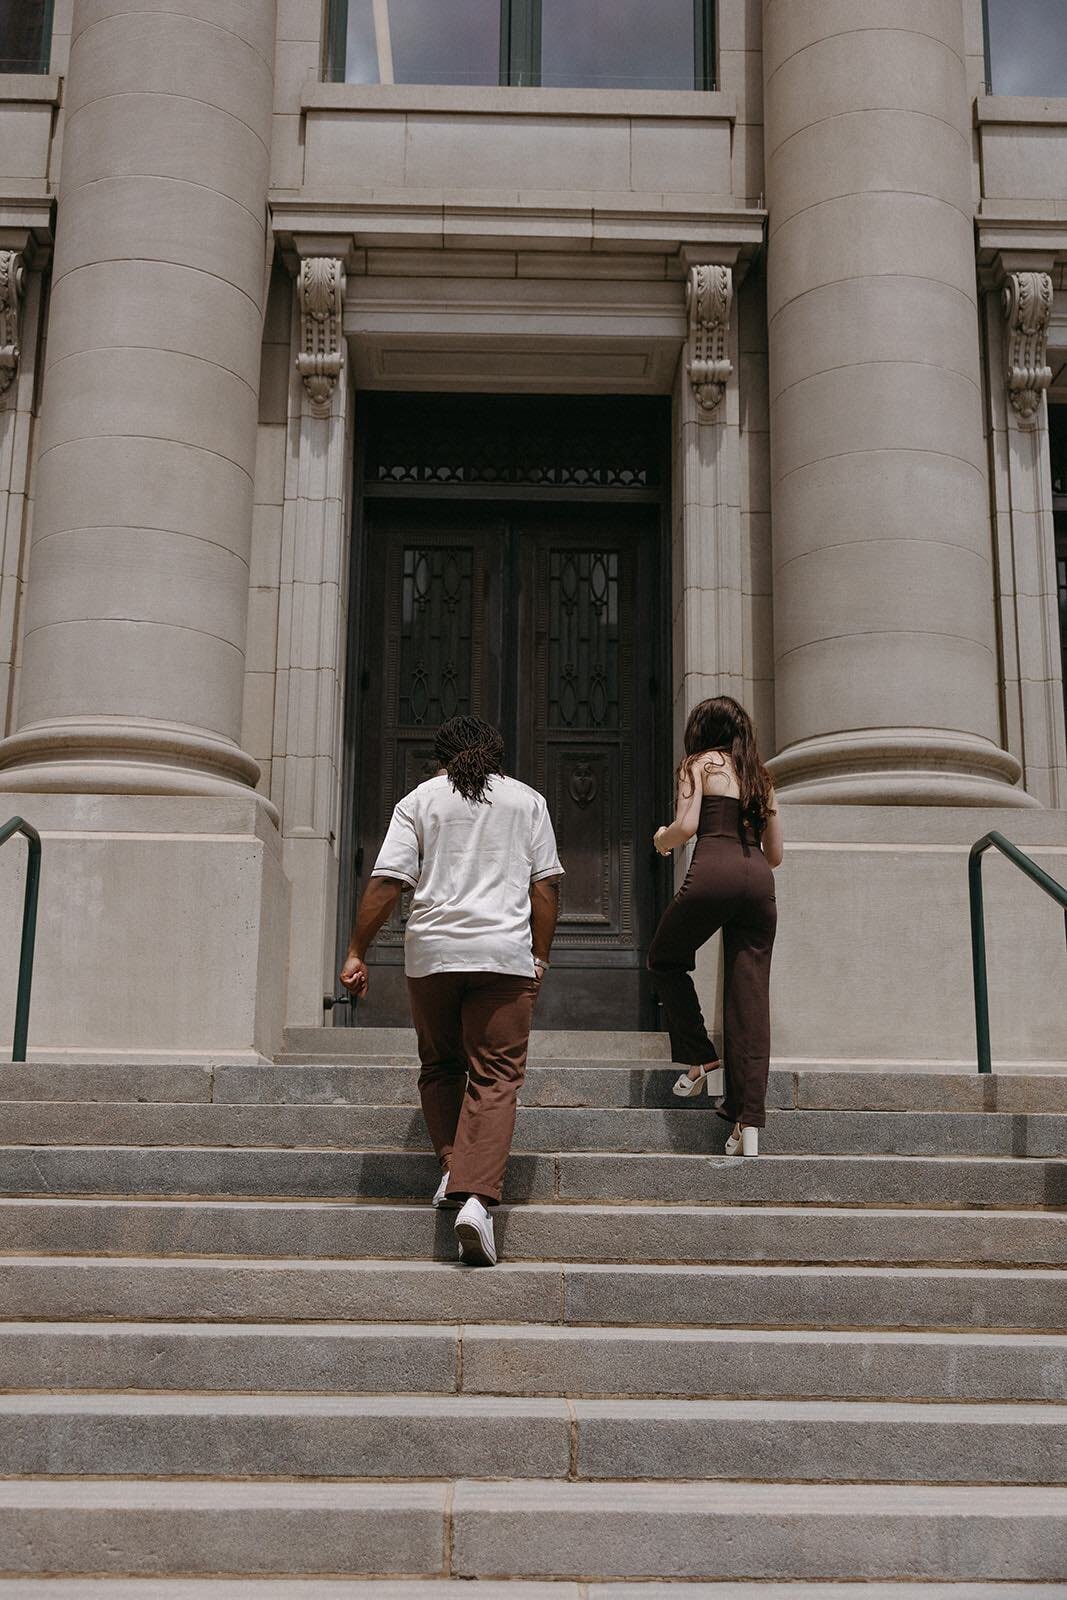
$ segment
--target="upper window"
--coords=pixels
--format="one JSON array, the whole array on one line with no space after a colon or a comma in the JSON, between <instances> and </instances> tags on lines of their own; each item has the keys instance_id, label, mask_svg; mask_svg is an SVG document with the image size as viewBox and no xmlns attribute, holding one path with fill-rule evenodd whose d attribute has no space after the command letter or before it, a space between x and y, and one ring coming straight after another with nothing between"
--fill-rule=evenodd
<instances>
[{"instance_id":1,"label":"upper window","mask_svg":"<svg viewBox=\"0 0 1067 1600\"><path fill-rule=\"evenodd\" d=\"M426 84L667 89L713 88L714 42L712 24L714 0L656 0L654 27L650 27L648 0L331 0L328 76L338 81L371 84Z\"/></svg>"},{"instance_id":2,"label":"upper window","mask_svg":"<svg viewBox=\"0 0 1067 1600\"><path fill-rule=\"evenodd\" d=\"M1064 0L984 0L986 37L986 81L993 94L1008 96L1067 97L1067 7Z\"/></svg>"},{"instance_id":3,"label":"upper window","mask_svg":"<svg viewBox=\"0 0 1067 1600\"><path fill-rule=\"evenodd\" d=\"M10 73L46 73L49 65L52 25L52 0L0 0L0 71Z\"/></svg>"}]
</instances>

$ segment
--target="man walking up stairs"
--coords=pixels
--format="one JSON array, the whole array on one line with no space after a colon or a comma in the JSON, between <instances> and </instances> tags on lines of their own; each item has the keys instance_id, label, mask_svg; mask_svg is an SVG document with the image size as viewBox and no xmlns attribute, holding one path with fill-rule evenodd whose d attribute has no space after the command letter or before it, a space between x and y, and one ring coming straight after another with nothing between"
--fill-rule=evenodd
<instances>
[{"instance_id":1,"label":"man walking up stairs","mask_svg":"<svg viewBox=\"0 0 1067 1600\"><path fill-rule=\"evenodd\" d=\"M429 1204L438 1171L417 1108L415 1041L406 1031L340 1030L291 1037L289 1055L272 1066L5 1066L0 1069L0 1600L219 1600L437 1599L473 1577L487 1594L521 1600L648 1600L698 1583L701 1599L1018 1600L1067 1594L1067 1270L1067 1077L805 1071L772 1073L765 1157L754 1163L722 1158L722 1121L673 1099L659 1035L536 1034L498 1227L503 1260L491 1273L455 1265L450 1222Z\"/></svg>"}]
</instances>

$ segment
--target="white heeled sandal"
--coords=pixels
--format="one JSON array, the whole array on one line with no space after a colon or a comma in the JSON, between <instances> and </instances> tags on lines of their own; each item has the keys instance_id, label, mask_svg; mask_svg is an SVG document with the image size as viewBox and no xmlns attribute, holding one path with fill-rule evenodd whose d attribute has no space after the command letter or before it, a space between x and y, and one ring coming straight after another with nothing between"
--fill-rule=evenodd
<instances>
[{"instance_id":1,"label":"white heeled sandal","mask_svg":"<svg viewBox=\"0 0 1067 1600\"><path fill-rule=\"evenodd\" d=\"M758 1129L754 1127L744 1127L735 1127L735 1130L727 1140L725 1146L725 1153L732 1156L739 1153L746 1157L758 1157Z\"/></svg>"},{"instance_id":2,"label":"white heeled sandal","mask_svg":"<svg viewBox=\"0 0 1067 1600\"><path fill-rule=\"evenodd\" d=\"M725 1094L724 1069L721 1063L709 1070L702 1066L697 1078L691 1078L687 1072L683 1072L675 1082L672 1092L678 1097L689 1098L699 1094L706 1084L709 1097L721 1097Z\"/></svg>"}]
</instances>

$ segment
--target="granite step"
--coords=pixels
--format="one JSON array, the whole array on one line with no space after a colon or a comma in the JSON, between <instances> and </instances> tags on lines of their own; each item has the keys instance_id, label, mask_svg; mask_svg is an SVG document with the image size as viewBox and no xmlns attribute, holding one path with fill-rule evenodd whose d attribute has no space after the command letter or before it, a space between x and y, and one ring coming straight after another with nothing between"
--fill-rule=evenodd
<instances>
[{"instance_id":1,"label":"granite step","mask_svg":"<svg viewBox=\"0 0 1067 1600\"><path fill-rule=\"evenodd\" d=\"M497 1209L496 1241L502 1260L617 1262L684 1264L767 1262L806 1264L1067 1266L1067 1213L765 1206L530 1205ZM452 1217L423 1206L301 1202L29 1198L0 1201L0 1252L29 1253L367 1259L456 1260Z\"/></svg>"},{"instance_id":2,"label":"granite step","mask_svg":"<svg viewBox=\"0 0 1067 1600\"><path fill-rule=\"evenodd\" d=\"M326 1579L128 1579L120 1578L0 1579L0 1600L460 1600L471 1600L468 1580ZM957 1584L925 1583L746 1583L689 1581L680 1592L689 1600L1064 1600L1063 1586L1025 1583L968 1584L965 1594ZM679 1600L680 1583L579 1584L561 1581L504 1580L478 1582L478 1600Z\"/></svg>"},{"instance_id":3,"label":"granite step","mask_svg":"<svg viewBox=\"0 0 1067 1600\"><path fill-rule=\"evenodd\" d=\"M27 1063L0 1065L0 1102L41 1101L292 1105L418 1105L417 1064L399 1059L391 1063L221 1064L205 1065ZM1067 1074L1007 1074L888 1072L854 1072L814 1068L771 1070L767 1101L772 1108L916 1112L1067 1113ZM678 1070L668 1063L588 1062L560 1058L536 1060L529 1065L522 1090L522 1103L534 1107L680 1107L671 1091ZM707 1107L702 1096L693 1106Z\"/></svg>"},{"instance_id":4,"label":"granite step","mask_svg":"<svg viewBox=\"0 0 1067 1600\"><path fill-rule=\"evenodd\" d=\"M354 1027L334 1026L293 1028L285 1030L284 1049L276 1059L371 1061L393 1058L417 1060L416 1034L412 1027L377 1027L362 1025ZM583 1061L670 1063L670 1047L667 1033L629 1030L535 1029L530 1034L529 1060L536 1062L545 1059Z\"/></svg>"},{"instance_id":5,"label":"granite step","mask_svg":"<svg viewBox=\"0 0 1067 1600\"><path fill-rule=\"evenodd\" d=\"M839 1328L965 1331L979 1329L1026 1332L1062 1331L1067 1300L1067 1271L1032 1268L1020 1270L909 1267L597 1265L502 1263L491 1273L470 1273L452 1264L404 1261L210 1260L166 1257L0 1256L0 1316L7 1319L232 1322L378 1322L386 1308L390 1323L504 1322L530 1324Z\"/></svg>"},{"instance_id":6,"label":"granite step","mask_svg":"<svg viewBox=\"0 0 1067 1600\"><path fill-rule=\"evenodd\" d=\"M80 1323L0 1322L0 1391L279 1392L325 1395L398 1394L534 1395L693 1398L1067 1401L1067 1335L834 1330L623 1328L519 1325L313 1324Z\"/></svg>"},{"instance_id":7,"label":"granite step","mask_svg":"<svg viewBox=\"0 0 1067 1600\"><path fill-rule=\"evenodd\" d=\"M1053 1485L1067 1482L1067 1408L1060 1406L859 1403L835 1401L676 1401L443 1397L384 1398L94 1394L88 1396L0 1395L0 1458L8 1475L185 1478L444 1478L601 1480L735 1480L742 1475L755 1481Z\"/></svg>"},{"instance_id":8,"label":"granite step","mask_svg":"<svg viewBox=\"0 0 1067 1600\"><path fill-rule=\"evenodd\" d=\"M429 1148L422 1114L415 1106L167 1104L112 1102L13 1101L0 1105L0 1127L5 1145L142 1145L384 1150L424 1150ZM1067 1114L771 1110L761 1143L768 1155L873 1154L1067 1157ZM519 1106L514 1143L515 1151L556 1152L574 1150L721 1154L730 1126L708 1110L706 1096L701 1101L672 1108L571 1108Z\"/></svg>"},{"instance_id":9,"label":"granite step","mask_svg":"<svg viewBox=\"0 0 1067 1600\"><path fill-rule=\"evenodd\" d=\"M704 1483L604 1484L542 1481L387 1484L0 1480L0 1542L7 1574L282 1574L513 1578L728 1579L939 1579L962 1583L1027 1578L1048 1584L1067 1580L1067 1549L1062 1538L1067 1490L1056 1488L720 1483L711 1495Z\"/></svg>"},{"instance_id":10,"label":"granite step","mask_svg":"<svg viewBox=\"0 0 1067 1600\"><path fill-rule=\"evenodd\" d=\"M697 1204L760 1204L861 1205L1019 1209L1067 1206L1067 1161L1001 1157L765 1156L755 1161L718 1155L618 1154L569 1152L564 1154L515 1154L509 1163L504 1198L510 1202ZM432 1153L364 1151L48 1145L0 1147L0 1196L208 1196L427 1202L439 1182L440 1168Z\"/></svg>"}]
</instances>

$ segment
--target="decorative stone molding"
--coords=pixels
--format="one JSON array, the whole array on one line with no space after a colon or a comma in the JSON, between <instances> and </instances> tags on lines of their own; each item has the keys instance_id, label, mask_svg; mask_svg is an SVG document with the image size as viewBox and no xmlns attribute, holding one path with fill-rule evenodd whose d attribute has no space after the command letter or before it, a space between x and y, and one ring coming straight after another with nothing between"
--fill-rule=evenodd
<instances>
[{"instance_id":1,"label":"decorative stone molding","mask_svg":"<svg viewBox=\"0 0 1067 1600\"><path fill-rule=\"evenodd\" d=\"M729 267L699 264L690 269L687 287L687 307L689 322L689 343L687 369L699 410L706 419L712 417L723 399L733 368L727 354L733 294L733 274Z\"/></svg>"},{"instance_id":2,"label":"decorative stone molding","mask_svg":"<svg viewBox=\"0 0 1067 1600\"><path fill-rule=\"evenodd\" d=\"M0 397L6 392L15 379L19 360L19 315L23 289L24 275L21 252L4 250L0 254Z\"/></svg>"},{"instance_id":3,"label":"decorative stone molding","mask_svg":"<svg viewBox=\"0 0 1067 1600\"><path fill-rule=\"evenodd\" d=\"M343 261L334 257L308 257L300 262L298 289L301 314L301 345L296 364L310 401L311 414L321 417L328 416L335 387L344 365L345 347L342 326L343 300L346 282Z\"/></svg>"},{"instance_id":4,"label":"decorative stone molding","mask_svg":"<svg viewBox=\"0 0 1067 1600\"><path fill-rule=\"evenodd\" d=\"M1036 271L1009 273L1003 289L1003 307L1009 330L1007 382L1011 404L1024 422L1031 423L1040 405L1042 394L1051 385L1052 373L1046 362L1049 323L1053 305L1053 281L1048 273Z\"/></svg>"}]
</instances>

